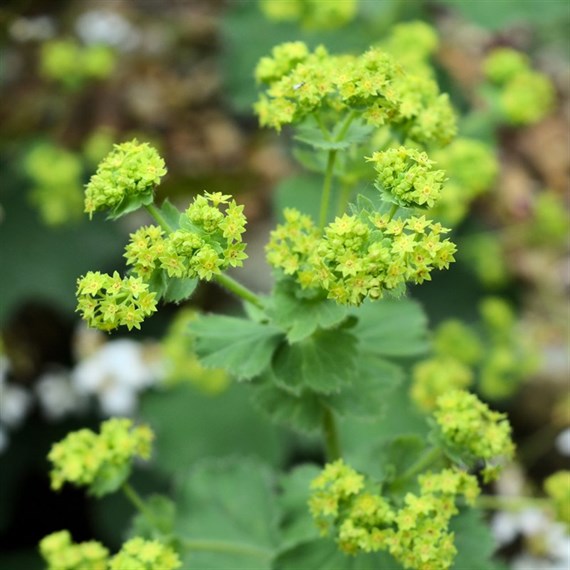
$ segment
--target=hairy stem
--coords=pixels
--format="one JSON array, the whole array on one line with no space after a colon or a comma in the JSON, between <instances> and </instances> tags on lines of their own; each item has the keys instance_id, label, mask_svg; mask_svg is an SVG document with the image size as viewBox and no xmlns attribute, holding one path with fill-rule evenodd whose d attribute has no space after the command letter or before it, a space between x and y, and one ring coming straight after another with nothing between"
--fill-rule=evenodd
<instances>
[{"instance_id":1,"label":"hairy stem","mask_svg":"<svg viewBox=\"0 0 570 570\"><path fill-rule=\"evenodd\" d=\"M150 204L145 206L146 209L155 220L166 233L173 233L173 228L169 224L160 211L154 204Z\"/></svg>"},{"instance_id":2,"label":"hairy stem","mask_svg":"<svg viewBox=\"0 0 570 570\"><path fill-rule=\"evenodd\" d=\"M265 559L272 556L272 552L264 549L253 546L233 543L220 540L203 540L183 539L182 542L185 548L191 551L198 551L215 552L233 554Z\"/></svg>"},{"instance_id":3,"label":"hairy stem","mask_svg":"<svg viewBox=\"0 0 570 570\"><path fill-rule=\"evenodd\" d=\"M319 226L322 232L326 224L331 192L334 167L336 161L337 151L336 149L332 150L329 150L328 154L327 163L321 198L321 203L319 221Z\"/></svg>"},{"instance_id":4,"label":"hairy stem","mask_svg":"<svg viewBox=\"0 0 570 570\"><path fill-rule=\"evenodd\" d=\"M391 221L398 210L399 208L398 204L393 204L390 210L389 215L389 220Z\"/></svg>"},{"instance_id":5,"label":"hairy stem","mask_svg":"<svg viewBox=\"0 0 570 570\"><path fill-rule=\"evenodd\" d=\"M158 526L152 514L148 509L147 505L134 488L126 481L122 486L122 490L127 498L133 505L147 520L153 527L158 528Z\"/></svg>"},{"instance_id":6,"label":"hairy stem","mask_svg":"<svg viewBox=\"0 0 570 570\"><path fill-rule=\"evenodd\" d=\"M237 296L263 310L264 308L264 304L258 296L247 288L226 274L219 274L212 277L216 282Z\"/></svg>"},{"instance_id":7,"label":"hairy stem","mask_svg":"<svg viewBox=\"0 0 570 570\"><path fill-rule=\"evenodd\" d=\"M433 447L421 456L402 476L397 479L400 481L404 481L410 479L428 468L441 459L444 455L440 447Z\"/></svg>"},{"instance_id":8,"label":"hairy stem","mask_svg":"<svg viewBox=\"0 0 570 570\"><path fill-rule=\"evenodd\" d=\"M322 424L324 437L325 441L326 455L329 462L337 460L341 457L340 445L337 428L334 416L332 412L329 408L325 407L323 409L323 415Z\"/></svg>"}]
</instances>

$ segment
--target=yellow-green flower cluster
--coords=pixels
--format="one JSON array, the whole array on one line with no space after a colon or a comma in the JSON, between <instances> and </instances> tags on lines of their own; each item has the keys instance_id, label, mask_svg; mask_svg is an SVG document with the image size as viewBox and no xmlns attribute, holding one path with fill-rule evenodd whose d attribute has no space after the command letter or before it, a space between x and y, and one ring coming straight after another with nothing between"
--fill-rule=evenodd
<instances>
[{"instance_id":1,"label":"yellow-green flower cluster","mask_svg":"<svg viewBox=\"0 0 570 570\"><path fill-rule=\"evenodd\" d=\"M97 541L90 541L77 544L73 543L69 532L65 530L53 533L43 538L39 544L39 549L42 556L47 564L47 570L108 570L109 551Z\"/></svg>"},{"instance_id":2,"label":"yellow-green flower cluster","mask_svg":"<svg viewBox=\"0 0 570 570\"><path fill-rule=\"evenodd\" d=\"M567 247L568 240L568 236L570 232L570 212L563 196L551 190L544 190L537 195L535 200L533 211L533 218L529 223L525 231L525 235L530 243L530 245L542 245L554 247Z\"/></svg>"},{"instance_id":3,"label":"yellow-green flower cluster","mask_svg":"<svg viewBox=\"0 0 570 570\"><path fill-rule=\"evenodd\" d=\"M124 544L121 549L110 561L109 566L109 570L175 570L182 566L180 559L174 550L158 541L154 540L145 540L139 537L135 537Z\"/></svg>"},{"instance_id":4,"label":"yellow-green flower cluster","mask_svg":"<svg viewBox=\"0 0 570 570\"><path fill-rule=\"evenodd\" d=\"M59 490L66 482L79 486L88 486L90 492L99 496L115 490L128 477L132 460L137 456L147 460L150 456L153 433L146 425L134 426L130 419L111 419L102 423L99 435L86 428L69 434L61 441L53 445L48 455L53 467L50 473L52 489Z\"/></svg>"},{"instance_id":5,"label":"yellow-green flower cluster","mask_svg":"<svg viewBox=\"0 0 570 570\"><path fill-rule=\"evenodd\" d=\"M166 173L165 163L156 150L147 143L140 143L136 140L114 145L112 152L100 163L96 172L91 178L86 188L85 199L85 212L91 216L95 211L111 209L111 213L116 213L122 210L129 211L131 205L137 208L139 204L151 204L154 189Z\"/></svg>"},{"instance_id":6,"label":"yellow-green flower cluster","mask_svg":"<svg viewBox=\"0 0 570 570\"><path fill-rule=\"evenodd\" d=\"M163 269L169 277L210 279L229 267L241 266L246 256L241 234L245 231L246 218L243 213L243 206L238 206L234 200L229 200L230 196L207 192L203 195L197 196L181 218L180 227L167 235L157 226L143 227L131 235L131 239L126 248L125 256L128 264L132 265L136 273L147 280L156 268ZM220 206L224 207L225 211L220 210Z\"/></svg>"},{"instance_id":7,"label":"yellow-green flower cluster","mask_svg":"<svg viewBox=\"0 0 570 570\"><path fill-rule=\"evenodd\" d=\"M44 77L55 80L71 88L77 88L88 79L101 79L109 76L115 67L116 59L115 55L109 47L102 45L94 45L86 47L80 45L74 41L65 39L66 40L55 40L47 42L42 45L40 57L40 71Z\"/></svg>"},{"instance_id":8,"label":"yellow-green flower cluster","mask_svg":"<svg viewBox=\"0 0 570 570\"><path fill-rule=\"evenodd\" d=\"M504 248L498 236L490 232L468 235L461 242L460 247L461 255L485 287L492 288L498 288L505 285L509 278Z\"/></svg>"},{"instance_id":9,"label":"yellow-green flower cluster","mask_svg":"<svg viewBox=\"0 0 570 570\"><path fill-rule=\"evenodd\" d=\"M57 146L45 143L35 147L25 156L24 165L27 173L34 183L30 196L31 201L39 210L42 218L48 225L59 225L76 219L81 215L83 198L81 182L82 166L80 158L75 154Z\"/></svg>"},{"instance_id":10,"label":"yellow-green flower cluster","mask_svg":"<svg viewBox=\"0 0 570 570\"><path fill-rule=\"evenodd\" d=\"M204 393L215 395L221 393L228 387L230 380L226 370L219 369L203 368L193 348L193 339L188 330L190 323L196 319L197 314L194 310L182 309L178 312L161 344L161 349L165 366L165 382L172 384L184 382L188 382Z\"/></svg>"},{"instance_id":11,"label":"yellow-green flower cluster","mask_svg":"<svg viewBox=\"0 0 570 570\"><path fill-rule=\"evenodd\" d=\"M509 122L516 125L524 125L536 123L549 113L554 101L554 91L551 81L543 74L532 70L528 60L525 56L509 48L502 48L492 52L484 62L484 70L487 77L491 82L500 87L499 104L502 111Z\"/></svg>"},{"instance_id":12,"label":"yellow-green flower cluster","mask_svg":"<svg viewBox=\"0 0 570 570\"><path fill-rule=\"evenodd\" d=\"M247 257L244 252L246 246L242 242L242 234L245 230L246 219L243 213L243 206L239 206L228 196L217 193L207 193L197 196L185 212L185 216L181 221L181 228L171 233L166 240L164 255L159 258L160 263L170 277L192 278L197 277L204 280L209 280L229 267L241 266L243 260ZM220 206L224 207L225 211L220 210Z\"/></svg>"},{"instance_id":13,"label":"yellow-green flower cluster","mask_svg":"<svg viewBox=\"0 0 570 570\"><path fill-rule=\"evenodd\" d=\"M442 442L453 452L457 452L466 457L473 460L482 460L487 463L496 458L512 459L514 452L514 446L511 436L511 428L505 414L493 411L473 394L460 390L456 390L443 395L438 398L433 416L438 426ZM497 470L491 466L487 466L484 471L484 476L489 479L495 478Z\"/></svg>"},{"instance_id":14,"label":"yellow-green flower cluster","mask_svg":"<svg viewBox=\"0 0 570 570\"><path fill-rule=\"evenodd\" d=\"M438 398L450 390L455 390L467 388L473 383L474 375L472 369L454 357L439 356L421 361L414 366L412 372L412 385L410 391L411 398L422 410L429 411L434 409Z\"/></svg>"},{"instance_id":15,"label":"yellow-green flower cluster","mask_svg":"<svg viewBox=\"0 0 570 570\"><path fill-rule=\"evenodd\" d=\"M459 223L467 214L469 205L476 197L489 190L496 179L499 170L498 161L492 149L486 144L478 140L466 138L458 138L443 149L437 149L432 153L432 157L439 167L445 171L448 179L432 214L446 223L453 224Z\"/></svg>"},{"instance_id":16,"label":"yellow-green flower cluster","mask_svg":"<svg viewBox=\"0 0 570 570\"><path fill-rule=\"evenodd\" d=\"M41 540L39 546L40 553L47 563L47 570L175 570L181 567L181 561L173 549L155 540L146 540L138 537L128 540L116 555L109 557L109 550L97 541L91 541L80 543L73 543L69 532L65 530L50 534Z\"/></svg>"},{"instance_id":17,"label":"yellow-green flower cluster","mask_svg":"<svg viewBox=\"0 0 570 570\"><path fill-rule=\"evenodd\" d=\"M302 288L325 289L328 297L342 304L358 305L367 297L374 299L381 298L384 292L395 289L409 281L419 283L430 279L430 272L435 268L440 269L447 268L454 259L455 245L447 239L442 240L440 236L448 231L439 224L435 224L422 217L390 220L387 215L375 214L365 215L364 220L354 215L344 215L328 225L321 236L310 218L292 209L284 211L285 223L274 230L267 248L267 259L271 265L296 278Z\"/></svg>"},{"instance_id":18,"label":"yellow-green flower cluster","mask_svg":"<svg viewBox=\"0 0 570 570\"><path fill-rule=\"evenodd\" d=\"M149 287L141 278L133 276L122 278L117 271L112 276L104 273L91 271L79 278L77 284L77 309L90 326L103 330L109 331L121 325L126 325L130 331L133 328L140 329L140 323L148 316L156 311L156 294L149 291Z\"/></svg>"},{"instance_id":19,"label":"yellow-green flower cluster","mask_svg":"<svg viewBox=\"0 0 570 570\"><path fill-rule=\"evenodd\" d=\"M332 29L340 27L352 20L356 14L357 0L336 0L332 2L327 2L320 0L259 0L259 5L261 10L267 18L276 21L295 21L300 23L304 28L313 30Z\"/></svg>"},{"instance_id":20,"label":"yellow-green flower cluster","mask_svg":"<svg viewBox=\"0 0 570 570\"><path fill-rule=\"evenodd\" d=\"M566 471L557 472L547 478L544 483L544 488L547 494L553 501L557 520L564 523L570 529L570 471Z\"/></svg>"},{"instance_id":21,"label":"yellow-green flower cluster","mask_svg":"<svg viewBox=\"0 0 570 570\"><path fill-rule=\"evenodd\" d=\"M262 57L256 69L256 79L267 86L266 92L262 94L254 107L262 125L280 130L283 125L300 122L306 117L315 113L325 115L331 110L337 118L351 111L361 116L369 125L380 126L389 123L400 130L407 137L418 143L447 144L456 133L455 116L446 95L440 94L436 83L428 77L405 73L386 52L373 48L359 56L332 56L320 45L312 54L303 42L291 42L275 47L271 57Z\"/></svg>"},{"instance_id":22,"label":"yellow-green flower cluster","mask_svg":"<svg viewBox=\"0 0 570 570\"><path fill-rule=\"evenodd\" d=\"M400 508L395 507L385 498L368 490L371 484L361 475L339 460L325 466L324 470L310 485L313 492L309 502L310 511L317 525L325 535L335 532L339 547L347 553L387 551L405 568L421 570L447 570L451 565L456 554L452 533L448 529L450 518L459 512L454 502L460 494L468 504L473 504L479 492L477 481L473 476L456 469L447 469L437 473L427 473L419 477L420 494L407 493Z\"/></svg>"},{"instance_id":23,"label":"yellow-green flower cluster","mask_svg":"<svg viewBox=\"0 0 570 570\"><path fill-rule=\"evenodd\" d=\"M449 319L440 324L435 331L434 342L434 349L437 354L453 358L464 364L469 366L477 364L484 355L484 347L479 337L474 330L459 320L453 319Z\"/></svg>"},{"instance_id":24,"label":"yellow-green flower cluster","mask_svg":"<svg viewBox=\"0 0 570 570\"><path fill-rule=\"evenodd\" d=\"M368 160L372 162L377 175L376 186L387 201L406 207L430 208L434 206L440 195L445 175L444 170L435 170L431 167L435 164L428 158L427 153L411 148L402 146L379 152L375 152Z\"/></svg>"}]
</instances>

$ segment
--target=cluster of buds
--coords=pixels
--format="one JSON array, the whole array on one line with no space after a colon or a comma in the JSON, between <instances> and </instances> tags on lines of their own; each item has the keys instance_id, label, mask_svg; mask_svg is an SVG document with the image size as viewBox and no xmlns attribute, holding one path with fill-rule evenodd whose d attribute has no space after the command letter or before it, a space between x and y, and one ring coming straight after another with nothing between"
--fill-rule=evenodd
<instances>
[{"instance_id":1,"label":"cluster of buds","mask_svg":"<svg viewBox=\"0 0 570 570\"><path fill-rule=\"evenodd\" d=\"M357 0L338 0L334 2L324 2L320 0L271 0L259 0L260 9L268 19L276 21L284 21L299 22L303 28L312 30L331 29L338 28L353 19L357 10Z\"/></svg>"},{"instance_id":2,"label":"cluster of buds","mask_svg":"<svg viewBox=\"0 0 570 570\"><path fill-rule=\"evenodd\" d=\"M441 239L442 234L448 231L439 224L431 222L423 217L391 220L388 215L364 213L360 216L346 215L338 218L326 227L321 237L310 218L290 209L285 211L285 224L278 226L272 234L267 250L269 264L287 274L294 276L303 288L324 289L328 297L342 304L359 305L366 298L379 299L387 291L395 290L407 282L419 283L430 279L431 270L446 268L454 259L455 245L447 239Z\"/></svg>"},{"instance_id":3,"label":"cluster of buds","mask_svg":"<svg viewBox=\"0 0 570 570\"><path fill-rule=\"evenodd\" d=\"M458 511L456 500L460 496L472 506L479 493L479 486L475 477L456 469L446 469L437 473L426 473L418 478L419 494L407 493L400 508L378 493L371 491L372 485L366 478L339 460L325 466L324 471L311 483L312 494L309 505L313 518L323 534L335 533L340 548L347 553L387 551L406 568L444 570L450 567L457 552L453 542L453 533L449 531L449 522Z\"/></svg>"},{"instance_id":4,"label":"cluster of buds","mask_svg":"<svg viewBox=\"0 0 570 570\"><path fill-rule=\"evenodd\" d=\"M141 278L133 276L127 277L121 277L117 271L112 276L98 272L89 272L84 276L78 279L77 288L77 294L78 302L77 309L90 326L107 331L114 329L121 325L127 326L129 330L133 328L140 329L140 324L148 316L156 311L156 294L149 291L149 286Z\"/></svg>"},{"instance_id":5,"label":"cluster of buds","mask_svg":"<svg viewBox=\"0 0 570 570\"><path fill-rule=\"evenodd\" d=\"M69 434L61 441L53 445L47 457L53 466L50 474L52 489L59 490L66 482L79 486L88 487L90 493L99 496L112 492L129 476L132 459L136 457L148 459L151 453L151 445L154 435L148 426L133 426L132 421L128 419L111 419L103 422L99 434L85 428Z\"/></svg>"},{"instance_id":6,"label":"cluster of buds","mask_svg":"<svg viewBox=\"0 0 570 570\"><path fill-rule=\"evenodd\" d=\"M457 457L461 457L469 465L474 465L483 460L486 466L482 472L486 482L496 478L500 470L500 465L493 465L492 461L500 458L504 460L512 459L515 450L511 435L511 427L507 419L506 415L492 410L474 395L462 390L456 390L441 396L437 399L436 408L433 414L436 422L439 438L444 447Z\"/></svg>"},{"instance_id":7,"label":"cluster of buds","mask_svg":"<svg viewBox=\"0 0 570 570\"><path fill-rule=\"evenodd\" d=\"M73 543L69 532L65 530L50 534L42 539L39 546L40 552L47 564L47 570L175 570L181 567L181 562L177 554L169 547L156 540L146 540L136 536L125 543L117 554L111 557L107 548L96 541Z\"/></svg>"},{"instance_id":8,"label":"cluster of buds","mask_svg":"<svg viewBox=\"0 0 570 570\"><path fill-rule=\"evenodd\" d=\"M91 178L86 188L85 199L85 212L92 216L94 212L102 210L110 210L110 217L117 217L152 202L154 189L166 173L165 163L156 150L147 143L140 143L136 140L114 145L112 152L100 163L96 172Z\"/></svg>"},{"instance_id":9,"label":"cluster of buds","mask_svg":"<svg viewBox=\"0 0 570 570\"><path fill-rule=\"evenodd\" d=\"M372 126L390 125L402 132L404 136L420 144L447 144L456 133L455 115L446 95L441 94L434 80L422 74L417 75L406 73L389 54L377 48L372 48L360 56L341 55L333 56L321 45L312 53L303 42L291 42L274 47L271 57L261 58L256 70L257 81L268 86L254 107L262 125L280 130L283 125L300 122L310 115L334 112L336 117L353 111Z\"/></svg>"}]
</instances>

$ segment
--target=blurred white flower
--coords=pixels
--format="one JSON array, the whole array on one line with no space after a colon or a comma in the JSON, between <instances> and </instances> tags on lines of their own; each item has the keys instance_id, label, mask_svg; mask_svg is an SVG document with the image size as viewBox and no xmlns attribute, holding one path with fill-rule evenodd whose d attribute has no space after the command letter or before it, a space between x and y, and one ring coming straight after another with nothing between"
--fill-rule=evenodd
<instances>
[{"instance_id":1,"label":"blurred white flower","mask_svg":"<svg viewBox=\"0 0 570 570\"><path fill-rule=\"evenodd\" d=\"M566 456L570 456L570 428L566 428L557 435L555 442L555 446L557 450L561 455Z\"/></svg>"},{"instance_id":2,"label":"blurred white flower","mask_svg":"<svg viewBox=\"0 0 570 570\"><path fill-rule=\"evenodd\" d=\"M4 357L0 355L0 422L6 426L12 428L21 425L27 414L31 406L32 401L29 393L25 388L8 383L7 379L7 375L9 368L9 361Z\"/></svg>"},{"instance_id":3,"label":"blurred white flower","mask_svg":"<svg viewBox=\"0 0 570 570\"><path fill-rule=\"evenodd\" d=\"M85 395L79 394L71 382L68 372L49 372L42 375L38 380L35 389L40 406L43 413L48 420L58 420L72 413L81 412L86 406L87 401Z\"/></svg>"},{"instance_id":4,"label":"blurred white flower","mask_svg":"<svg viewBox=\"0 0 570 570\"><path fill-rule=\"evenodd\" d=\"M77 18L75 26L77 33L86 44L106 44L125 51L131 50L138 46L140 42L140 37L137 31L128 20L116 12L108 10L92 10L83 13Z\"/></svg>"},{"instance_id":5,"label":"blurred white flower","mask_svg":"<svg viewBox=\"0 0 570 570\"><path fill-rule=\"evenodd\" d=\"M96 329L88 327L83 321L76 327L73 335L72 344L72 349L75 360L78 361L85 359L95 353L106 341L106 335L102 332Z\"/></svg>"},{"instance_id":6,"label":"blurred white flower","mask_svg":"<svg viewBox=\"0 0 570 570\"><path fill-rule=\"evenodd\" d=\"M491 531L501 547L512 542L519 536L524 537L525 550L512 560L512 570L568 570L570 566L570 538L564 525L553 521L545 512L535 508L531 508L516 512L499 511L493 518L491 522Z\"/></svg>"},{"instance_id":7,"label":"blurred white flower","mask_svg":"<svg viewBox=\"0 0 570 570\"><path fill-rule=\"evenodd\" d=\"M96 352L91 356L78 364L71 374L73 384L79 393L87 395L91 394L97 396L102 412L106 415L131 415L135 412L138 400L138 393L156 382L158 372L151 361L145 358L147 349L142 344L126 339L107 342Z\"/></svg>"}]
</instances>

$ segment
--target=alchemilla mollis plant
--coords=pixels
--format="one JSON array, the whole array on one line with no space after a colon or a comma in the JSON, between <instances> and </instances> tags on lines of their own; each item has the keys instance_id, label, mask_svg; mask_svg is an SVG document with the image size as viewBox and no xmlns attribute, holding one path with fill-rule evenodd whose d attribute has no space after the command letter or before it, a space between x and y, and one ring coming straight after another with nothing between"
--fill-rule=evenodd
<instances>
[{"instance_id":1,"label":"alchemilla mollis plant","mask_svg":"<svg viewBox=\"0 0 570 570\"><path fill-rule=\"evenodd\" d=\"M129 480L135 461L152 457L153 429L122 418L104 421L99 434L83 428L54 445L49 455L53 490L72 483L97 498L121 490L138 510L127 540L115 555L97 541L75 543L66 529L44 537L39 546L48 568L55 570L224 569L385 569L446 570L452 568L494 568L479 511L488 504L482 487L495 479L515 453L509 420L470 392L473 366L481 360L479 341L468 328L452 324L439 332L435 355L430 361L426 320L419 305L405 296L407 288L431 280L433 273L450 267L457 249L444 222L462 217L444 200L449 177L456 196L461 192L461 172L446 173L440 166L480 156L486 181L496 174L483 145L463 139L455 147L456 117L447 95L440 92L428 60L438 41L428 26L413 24L414 34L421 38L416 50L409 49L404 27L390 40L359 55L331 55L323 45L311 50L302 41L278 45L260 61L255 72L260 92L254 109L262 126L292 132L296 155L304 167L321 176L320 205L316 215L288 206L267 241L266 256L275 278L270 295L257 295L233 277L246 259L244 207L215 189L200 193L182 212L168 201L156 204L155 191L168 169L152 145L134 140L116 145L87 184L84 211L91 217L103 211L111 221L143 208L155 221L134 231L125 247L126 275L90 271L77 280L77 310L90 326L106 331L138 328L165 303L189 300L200 281L213 281L243 301L243 315L202 315L183 321L201 365L223 371L249 391L256 408L273 422L320 440L325 456L324 465L301 465L286 473L277 473L251 458L200 464L177 484L173 500L163 496L141 497ZM383 437L383 421L392 393L410 371L414 378L408 405L424 428L422 434L409 435L404 425L396 437ZM549 482L547 492L560 503L565 474ZM481 552L469 554L468 540L482 541ZM488 73L496 81L504 76L490 62ZM471 181L468 200L484 188ZM360 425L364 427L358 445L353 444ZM348 425L354 437L342 437ZM555 507L567 522L567 510ZM466 201L457 198L461 213Z\"/></svg>"}]
</instances>

